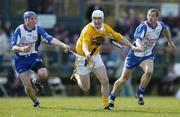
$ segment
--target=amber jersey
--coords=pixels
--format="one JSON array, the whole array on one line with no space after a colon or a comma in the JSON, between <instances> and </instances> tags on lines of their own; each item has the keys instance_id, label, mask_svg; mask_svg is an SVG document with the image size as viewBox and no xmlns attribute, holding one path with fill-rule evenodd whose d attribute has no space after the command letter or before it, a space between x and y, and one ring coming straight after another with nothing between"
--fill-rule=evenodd
<instances>
[{"instance_id":1,"label":"amber jersey","mask_svg":"<svg viewBox=\"0 0 180 117\"><path fill-rule=\"evenodd\" d=\"M104 37L104 39L113 39L117 41L121 40L124 37L121 34L115 31L108 25L104 23L102 24L102 28L99 30L96 29L93 25L93 23L90 23L88 24L84 27L76 44L76 50L77 54L82 55L80 56L85 56L84 51L83 53L82 47L83 43L86 43L87 47L88 45L88 49L91 53L95 47L96 48L97 48L95 52L92 54L95 55L98 53L99 53L100 49L101 46L94 45L93 43L93 39L99 36Z\"/></svg>"}]
</instances>

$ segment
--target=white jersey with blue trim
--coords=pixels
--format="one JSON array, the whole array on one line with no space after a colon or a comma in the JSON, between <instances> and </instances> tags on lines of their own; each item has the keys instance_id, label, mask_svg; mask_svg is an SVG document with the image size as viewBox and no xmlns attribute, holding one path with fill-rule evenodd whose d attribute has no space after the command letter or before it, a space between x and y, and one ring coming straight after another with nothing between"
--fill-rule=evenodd
<instances>
[{"instance_id":1,"label":"white jersey with blue trim","mask_svg":"<svg viewBox=\"0 0 180 117\"><path fill-rule=\"evenodd\" d=\"M160 36L162 32L166 27L165 26L162 22L157 21L156 25L155 27L151 27L148 23L149 22L145 21L139 25L136 29L135 33L134 34L134 38L136 39L140 39L142 42L142 47L146 50L143 52L134 52L134 55L138 57L142 57L152 55L153 53L154 48L157 40Z\"/></svg>"},{"instance_id":2,"label":"white jersey with blue trim","mask_svg":"<svg viewBox=\"0 0 180 117\"><path fill-rule=\"evenodd\" d=\"M47 33L44 29L39 26L36 25L34 29L30 30L32 31L27 30L26 26L23 24L21 25L16 29L12 38L12 46L21 46L19 47L25 46L31 44L32 44L32 47L30 51L28 52L16 52L16 54L21 55L27 55L35 53L38 53L38 48L40 45L41 41L46 41L44 42L50 43L50 41L51 41L53 37Z\"/></svg>"}]
</instances>

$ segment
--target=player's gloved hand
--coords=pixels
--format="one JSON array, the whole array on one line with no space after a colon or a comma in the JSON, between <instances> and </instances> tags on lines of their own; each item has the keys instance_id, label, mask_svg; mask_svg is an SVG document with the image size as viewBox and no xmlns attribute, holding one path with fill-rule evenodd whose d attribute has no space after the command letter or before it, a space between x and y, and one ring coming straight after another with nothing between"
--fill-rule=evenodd
<instances>
[{"instance_id":1,"label":"player's gloved hand","mask_svg":"<svg viewBox=\"0 0 180 117\"><path fill-rule=\"evenodd\" d=\"M63 45L64 51L65 53L66 51L66 53L70 51L71 51L71 47L69 45L65 44Z\"/></svg>"}]
</instances>

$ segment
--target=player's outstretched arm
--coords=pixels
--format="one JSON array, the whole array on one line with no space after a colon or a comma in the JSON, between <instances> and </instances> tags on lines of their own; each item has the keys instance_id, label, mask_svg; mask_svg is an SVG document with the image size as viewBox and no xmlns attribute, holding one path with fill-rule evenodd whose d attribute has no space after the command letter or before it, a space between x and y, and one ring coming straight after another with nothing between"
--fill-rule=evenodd
<instances>
[{"instance_id":1,"label":"player's outstretched arm","mask_svg":"<svg viewBox=\"0 0 180 117\"><path fill-rule=\"evenodd\" d=\"M173 41L172 40L171 34L168 28L167 28L162 32L164 37L165 37L168 42L168 47L169 45L170 49L175 50L176 48L176 47Z\"/></svg>"},{"instance_id":2,"label":"player's outstretched arm","mask_svg":"<svg viewBox=\"0 0 180 117\"><path fill-rule=\"evenodd\" d=\"M123 37L121 40L122 43L129 48L133 49L132 50L141 52L144 51L140 46L135 47L134 45L129 42L127 38Z\"/></svg>"},{"instance_id":3,"label":"player's outstretched arm","mask_svg":"<svg viewBox=\"0 0 180 117\"><path fill-rule=\"evenodd\" d=\"M132 48L133 46L128 40L128 39L124 37L119 41L123 43L123 45L127 46L128 48Z\"/></svg>"},{"instance_id":4,"label":"player's outstretched arm","mask_svg":"<svg viewBox=\"0 0 180 117\"><path fill-rule=\"evenodd\" d=\"M65 52L67 52L71 50L70 46L62 42L55 38L53 38L51 42L51 44L64 48Z\"/></svg>"}]
</instances>

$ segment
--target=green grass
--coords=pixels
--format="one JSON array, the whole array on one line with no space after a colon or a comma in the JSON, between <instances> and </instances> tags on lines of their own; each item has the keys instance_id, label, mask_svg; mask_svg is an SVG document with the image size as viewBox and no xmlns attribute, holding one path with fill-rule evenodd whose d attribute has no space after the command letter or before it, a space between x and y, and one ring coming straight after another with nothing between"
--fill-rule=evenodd
<instances>
[{"instance_id":1,"label":"green grass","mask_svg":"<svg viewBox=\"0 0 180 117\"><path fill-rule=\"evenodd\" d=\"M40 97L39 99L41 103L41 107L40 108L36 108L32 107L32 103L30 99L25 97L18 97L14 98L0 98L0 117L180 117L180 100L177 99L173 97L145 97L145 105L143 106L139 106L136 102L135 98L131 97L132 98L123 98L118 97L116 101L115 109L111 111L106 111L102 109L101 98L102 97Z\"/></svg>"}]
</instances>

